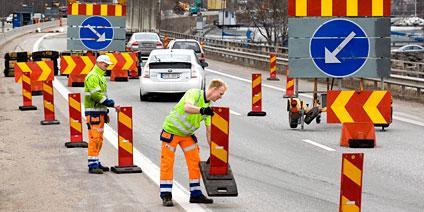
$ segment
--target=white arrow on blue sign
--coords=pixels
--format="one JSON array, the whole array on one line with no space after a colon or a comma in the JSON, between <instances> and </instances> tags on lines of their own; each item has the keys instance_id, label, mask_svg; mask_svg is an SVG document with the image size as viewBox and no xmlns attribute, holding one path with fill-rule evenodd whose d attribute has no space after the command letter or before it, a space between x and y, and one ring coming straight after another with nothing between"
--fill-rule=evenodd
<instances>
[{"instance_id":1,"label":"white arrow on blue sign","mask_svg":"<svg viewBox=\"0 0 424 212\"><path fill-rule=\"evenodd\" d=\"M310 54L316 67L328 76L339 78L351 76L361 69L366 62L368 58L370 50L369 40L364 30L357 24L352 21L345 19L332 19L320 25L314 33L310 43Z\"/></svg>"},{"instance_id":2,"label":"white arrow on blue sign","mask_svg":"<svg viewBox=\"0 0 424 212\"><path fill-rule=\"evenodd\" d=\"M106 48L110 45L113 40L114 33L113 28L110 22L106 18L99 16L93 16L88 18L83 21L80 27L79 33L80 39L84 46L91 50L101 50Z\"/></svg>"}]
</instances>

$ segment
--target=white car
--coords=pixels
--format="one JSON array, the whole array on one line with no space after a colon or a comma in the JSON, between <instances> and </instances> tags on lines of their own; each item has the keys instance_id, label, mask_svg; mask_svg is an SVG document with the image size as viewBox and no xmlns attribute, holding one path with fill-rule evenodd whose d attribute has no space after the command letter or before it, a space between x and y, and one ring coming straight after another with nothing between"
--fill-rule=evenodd
<instances>
[{"instance_id":1,"label":"white car","mask_svg":"<svg viewBox=\"0 0 424 212\"><path fill-rule=\"evenodd\" d=\"M183 93L192 88L204 89L205 85L205 73L204 68L209 65L205 62L200 62L195 54L193 50L183 49L158 49L152 51L147 61L142 70L140 81L140 100L143 101L149 93Z\"/></svg>"},{"instance_id":2,"label":"white car","mask_svg":"<svg viewBox=\"0 0 424 212\"><path fill-rule=\"evenodd\" d=\"M419 45L413 44L409 44L411 45L406 45L401 47L397 49L392 50L391 52L424 52L424 47L423 47Z\"/></svg>"}]
</instances>

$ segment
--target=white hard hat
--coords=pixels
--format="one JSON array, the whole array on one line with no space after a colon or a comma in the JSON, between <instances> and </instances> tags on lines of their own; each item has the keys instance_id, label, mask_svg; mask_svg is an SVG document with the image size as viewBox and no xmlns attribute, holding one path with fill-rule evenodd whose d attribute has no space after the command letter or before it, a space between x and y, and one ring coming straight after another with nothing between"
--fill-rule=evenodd
<instances>
[{"instance_id":1,"label":"white hard hat","mask_svg":"<svg viewBox=\"0 0 424 212\"><path fill-rule=\"evenodd\" d=\"M109 56L105 55L100 55L99 57L98 55L96 62L103 62L107 64L111 65L113 64L110 59Z\"/></svg>"}]
</instances>

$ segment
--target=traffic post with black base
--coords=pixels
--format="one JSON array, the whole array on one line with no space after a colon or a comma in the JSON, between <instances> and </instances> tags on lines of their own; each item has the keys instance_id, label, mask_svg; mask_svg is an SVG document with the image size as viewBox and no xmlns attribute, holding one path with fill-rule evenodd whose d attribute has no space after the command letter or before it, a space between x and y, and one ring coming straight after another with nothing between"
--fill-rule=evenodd
<instances>
[{"instance_id":1,"label":"traffic post with black base","mask_svg":"<svg viewBox=\"0 0 424 212\"><path fill-rule=\"evenodd\" d=\"M81 97L80 93L69 93L68 95L69 109L69 114L70 136L70 142L66 142L65 145L68 148L86 148L88 147L88 143L84 141L83 140L82 126L81 105Z\"/></svg>"},{"instance_id":2,"label":"traffic post with black base","mask_svg":"<svg viewBox=\"0 0 424 212\"><path fill-rule=\"evenodd\" d=\"M111 171L118 174L127 173L142 173L141 168L133 164L133 132L132 127L133 129L132 118L132 107L120 107L118 114L118 166L111 167Z\"/></svg>"},{"instance_id":3,"label":"traffic post with black base","mask_svg":"<svg viewBox=\"0 0 424 212\"><path fill-rule=\"evenodd\" d=\"M214 116L212 116L211 133L210 155L210 159L206 162L203 161L199 164L202 175L202 177L208 196L238 196L237 186L230 165L228 164L229 148L229 108L225 107L213 107Z\"/></svg>"},{"instance_id":4,"label":"traffic post with black base","mask_svg":"<svg viewBox=\"0 0 424 212\"><path fill-rule=\"evenodd\" d=\"M40 122L41 125L56 125L61 123L57 119L56 121L55 117L54 98L52 80L45 80L47 81L43 81L43 99L44 111L44 115L45 119L41 121Z\"/></svg>"},{"instance_id":5,"label":"traffic post with black base","mask_svg":"<svg viewBox=\"0 0 424 212\"><path fill-rule=\"evenodd\" d=\"M251 116L266 116L266 112L262 111L262 100L261 85L262 81L261 74L259 73L254 73L256 74L252 74L252 111L251 111L246 115Z\"/></svg>"}]
</instances>

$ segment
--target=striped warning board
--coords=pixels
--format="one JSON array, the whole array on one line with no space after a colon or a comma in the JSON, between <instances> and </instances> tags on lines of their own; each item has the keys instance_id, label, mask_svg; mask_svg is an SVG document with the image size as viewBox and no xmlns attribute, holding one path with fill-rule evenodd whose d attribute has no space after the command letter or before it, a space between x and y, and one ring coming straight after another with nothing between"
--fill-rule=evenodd
<instances>
[{"instance_id":1,"label":"striped warning board","mask_svg":"<svg viewBox=\"0 0 424 212\"><path fill-rule=\"evenodd\" d=\"M68 15L72 15L97 16L126 16L126 7L125 5L117 4L82 4L75 3L71 4L68 4Z\"/></svg>"},{"instance_id":2,"label":"striped warning board","mask_svg":"<svg viewBox=\"0 0 424 212\"><path fill-rule=\"evenodd\" d=\"M212 175L226 175L228 171L228 167L229 135L229 108L225 107L213 107L214 115L212 116L211 127L211 137L210 160L210 168L209 173Z\"/></svg>"},{"instance_id":3,"label":"striped warning board","mask_svg":"<svg viewBox=\"0 0 424 212\"><path fill-rule=\"evenodd\" d=\"M94 67L96 58L93 56L61 56L61 66L60 70L62 75L84 75L89 73L92 69Z\"/></svg>"},{"instance_id":4,"label":"striped warning board","mask_svg":"<svg viewBox=\"0 0 424 212\"><path fill-rule=\"evenodd\" d=\"M80 93L69 93L68 96L69 108L69 112L70 138L71 142L79 142L83 141L82 126L81 105L81 97Z\"/></svg>"},{"instance_id":5,"label":"striped warning board","mask_svg":"<svg viewBox=\"0 0 424 212\"><path fill-rule=\"evenodd\" d=\"M137 61L138 61L136 53L127 52L124 52L120 53L106 53L106 54L111 60L113 64L108 67L108 70L115 71L122 71L137 70Z\"/></svg>"},{"instance_id":6,"label":"striped warning board","mask_svg":"<svg viewBox=\"0 0 424 212\"><path fill-rule=\"evenodd\" d=\"M15 63L14 67L15 73L15 82L22 82L22 72L26 72L30 73L30 77L31 81L35 82L37 81L39 82L49 80L53 80L54 76L54 70L53 61L39 61L35 62L19 62Z\"/></svg>"},{"instance_id":7,"label":"striped warning board","mask_svg":"<svg viewBox=\"0 0 424 212\"><path fill-rule=\"evenodd\" d=\"M358 16L390 16L391 4L390 0L289 0L288 5L288 12L289 16L349 16L353 17Z\"/></svg>"},{"instance_id":8,"label":"striped warning board","mask_svg":"<svg viewBox=\"0 0 424 212\"><path fill-rule=\"evenodd\" d=\"M343 153L342 158L341 184L339 212L360 212L361 210L362 183L364 153Z\"/></svg>"},{"instance_id":9,"label":"striped warning board","mask_svg":"<svg viewBox=\"0 0 424 212\"><path fill-rule=\"evenodd\" d=\"M116 173L120 174L121 173L141 173L142 171L140 167L133 165L133 132L132 111L132 107L128 106L129 107L120 107L118 114L118 166L114 166L111 170Z\"/></svg>"},{"instance_id":10,"label":"striped warning board","mask_svg":"<svg viewBox=\"0 0 424 212\"><path fill-rule=\"evenodd\" d=\"M331 90L327 92L327 123L338 123L361 122L370 122L376 125L386 125L392 123L392 97L390 91L339 91Z\"/></svg>"},{"instance_id":11,"label":"striped warning board","mask_svg":"<svg viewBox=\"0 0 424 212\"><path fill-rule=\"evenodd\" d=\"M262 87L261 85L262 81L261 74L259 73L255 73L253 74L252 75L252 112L251 110L248 114L248 116L265 116L266 114L266 112L262 111L262 91L261 93Z\"/></svg>"}]
</instances>

